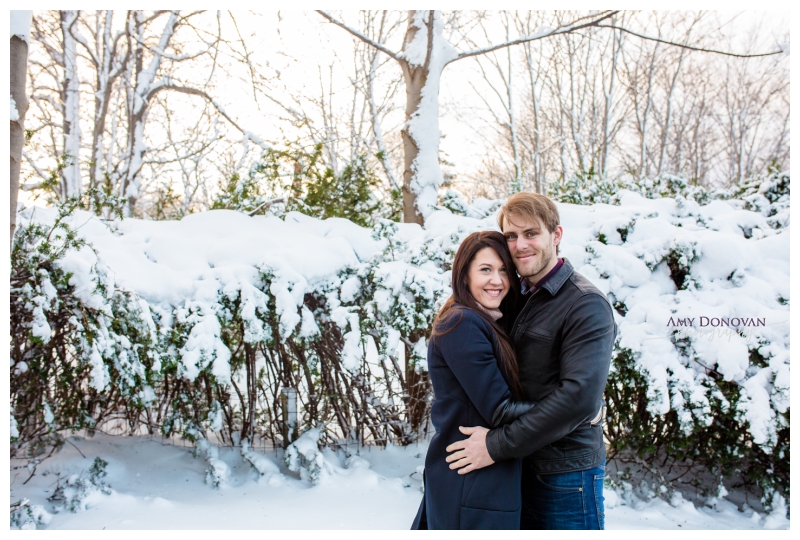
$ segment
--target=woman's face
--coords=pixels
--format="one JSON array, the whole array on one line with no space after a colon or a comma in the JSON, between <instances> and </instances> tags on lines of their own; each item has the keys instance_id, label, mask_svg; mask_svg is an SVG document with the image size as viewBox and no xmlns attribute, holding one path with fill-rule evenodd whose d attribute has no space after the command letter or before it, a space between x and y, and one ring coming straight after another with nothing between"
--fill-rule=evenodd
<instances>
[{"instance_id":1,"label":"woman's face","mask_svg":"<svg viewBox=\"0 0 800 540\"><path fill-rule=\"evenodd\" d=\"M468 272L468 283L469 291L478 303L488 309L497 309L510 289L509 275L502 261L495 251L489 247L485 247L477 252L470 264Z\"/></svg>"}]
</instances>

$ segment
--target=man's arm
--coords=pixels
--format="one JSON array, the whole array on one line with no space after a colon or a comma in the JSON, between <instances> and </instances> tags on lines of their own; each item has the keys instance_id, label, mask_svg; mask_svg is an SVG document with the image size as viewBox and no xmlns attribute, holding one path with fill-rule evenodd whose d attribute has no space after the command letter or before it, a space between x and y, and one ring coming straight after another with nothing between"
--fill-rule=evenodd
<instances>
[{"instance_id":1,"label":"man's arm","mask_svg":"<svg viewBox=\"0 0 800 540\"><path fill-rule=\"evenodd\" d=\"M486 439L488 453L495 461L513 458L522 458L549 444L562 438L595 415L605 388L616 331L612 310L606 299L596 294L587 294L577 300L566 319L562 335L560 382L558 387L538 403L536 407L513 423L490 431Z\"/></svg>"},{"instance_id":2,"label":"man's arm","mask_svg":"<svg viewBox=\"0 0 800 540\"><path fill-rule=\"evenodd\" d=\"M605 387L616 330L610 305L603 297L590 293L578 299L567 317L562 337L560 384L556 389L543 399L531 410L512 423L486 432L482 430L471 430L469 439L452 444L446 449L453 453L446 460L451 463L451 469L463 468L465 473L500 460L524 457L549 444L562 438L595 415Z\"/></svg>"}]
</instances>

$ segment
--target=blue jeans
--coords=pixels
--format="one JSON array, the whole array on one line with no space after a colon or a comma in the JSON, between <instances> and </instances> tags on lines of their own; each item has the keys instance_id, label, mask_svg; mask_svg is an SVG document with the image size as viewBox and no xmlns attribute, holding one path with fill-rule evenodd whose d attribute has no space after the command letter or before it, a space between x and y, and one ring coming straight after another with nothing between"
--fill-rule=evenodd
<instances>
[{"instance_id":1,"label":"blue jeans","mask_svg":"<svg viewBox=\"0 0 800 540\"><path fill-rule=\"evenodd\" d=\"M605 461L598 467L581 471L551 474L536 474L524 467L522 481L522 503L521 530L604 530L604 508L603 485L605 474Z\"/></svg>"}]
</instances>

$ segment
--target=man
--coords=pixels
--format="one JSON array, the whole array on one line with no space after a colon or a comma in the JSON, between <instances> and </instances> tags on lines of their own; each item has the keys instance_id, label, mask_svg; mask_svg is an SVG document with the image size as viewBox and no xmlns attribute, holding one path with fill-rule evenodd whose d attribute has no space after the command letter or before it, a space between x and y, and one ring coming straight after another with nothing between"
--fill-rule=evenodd
<instances>
[{"instance_id":1,"label":"man","mask_svg":"<svg viewBox=\"0 0 800 540\"><path fill-rule=\"evenodd\" d=\"M612 309L606 297L584 277L575 271L569 261L556 257L563 232L556 205L544 195L519 193L510 197L498 215L498 221L522 280L522 294L514 320L506 322L515 346L525 398L536 403L535 407L512 423L491 430L481 427L459 428L470 438L448 445L450 468L465 474L502 460L523 458L521 529L604 529L603 488L605 453L602 428L604 391L616 332Z\"/></svg>"}]
</instances>

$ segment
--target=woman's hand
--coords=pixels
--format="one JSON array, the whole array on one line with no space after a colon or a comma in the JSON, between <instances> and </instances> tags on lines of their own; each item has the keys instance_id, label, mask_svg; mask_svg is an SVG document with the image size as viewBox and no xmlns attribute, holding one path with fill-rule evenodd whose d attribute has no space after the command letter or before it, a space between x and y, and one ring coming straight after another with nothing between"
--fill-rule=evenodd
<instances>
[{"instance_id":1,"label":"woman's hand","mask_svg":"<svg viewBox=\"0 0 800 540\"><path fill-rule=\"evenodd\" d=\"M452 452L447 456L446 461L450 464L449 469L458 470L458 474L466 474L474 470L486 467L495 463L489 454L485 444L486 434L490 431L486 428L477 426L475 427L458 427L462 434L469 435L469 438L453 443L446 448L446 452Z\"/></svg>"}]
</instances>

